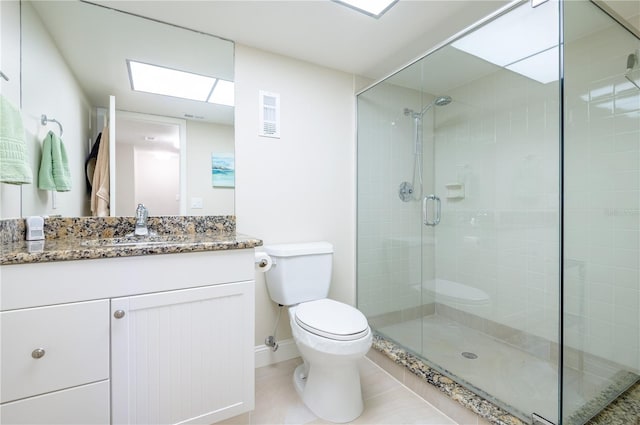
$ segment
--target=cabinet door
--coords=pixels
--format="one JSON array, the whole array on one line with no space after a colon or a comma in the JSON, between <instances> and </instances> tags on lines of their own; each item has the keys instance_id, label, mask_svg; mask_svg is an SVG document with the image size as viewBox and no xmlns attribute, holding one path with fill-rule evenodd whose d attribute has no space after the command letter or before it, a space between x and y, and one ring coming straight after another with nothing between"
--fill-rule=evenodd
<instances>
[{"instance_id":1,"label":"cabinet door","mask_svg":"<svg viewBox=\"0 0 640 425\"><path fill-rule=\"evenodd\" d=\"M208 424L252 410L254 406L254 282L250 281L113 299L111 307L112 335L112 419L114 424L144 424L197 423Z\"/></svg>"}]
</instances>

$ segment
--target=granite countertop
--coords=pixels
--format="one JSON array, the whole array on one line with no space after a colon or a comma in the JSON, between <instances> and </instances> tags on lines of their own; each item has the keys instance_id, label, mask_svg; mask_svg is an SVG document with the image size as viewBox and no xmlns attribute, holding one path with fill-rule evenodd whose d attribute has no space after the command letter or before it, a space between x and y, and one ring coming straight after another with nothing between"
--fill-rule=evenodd
<instances>
[{"instance_id":1,"label":"granite countertop","mask_svg":"<svg viewBox=\"0 0 640 425\"><path fill-rule=\"evenodd\" d=\"M26 241L19 221L12 223L5 221L0 228L0 232L5 231L5 237L0 244L0 265L24 264L57 261L92 259L147 255L227 250L251 248L263 245L261 239L235 233L235 218L230 216L215 217L159 218L151 222L158 231L158 235L143 237L129 236L133 229L131 219L123 218L96 219L92 218L54 218L45 220L46 238L41 241Z\"/></svg>"},{"instance_id":2,"label":"granite countertop","mask_svg":"<svg viewBox=\"0 0 640 425\"><path fill-rule=\"evenodd\" d=\"M135 242L132 237L129 242L127 238L101 239L85 239L69 238L30 242L26 241L16 242L2 245L0 260L0 265L5 265L57 261L107 258L156 254L184 253L189 252L226 250L250 248L262 245L262 241L248 236L240 235L216 235L196 234L198 235L178 236L173 235L158 237L153 237Z\"/></svg>"}]
</instances>

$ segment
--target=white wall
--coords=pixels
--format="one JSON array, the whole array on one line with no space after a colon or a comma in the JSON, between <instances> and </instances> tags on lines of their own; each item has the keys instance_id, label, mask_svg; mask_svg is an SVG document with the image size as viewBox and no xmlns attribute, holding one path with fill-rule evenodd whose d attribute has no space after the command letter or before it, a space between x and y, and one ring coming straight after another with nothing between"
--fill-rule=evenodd
<instances>
[{"instance_id":1,"label":"white wall","mask_svg":"<svg viewBox=\"0 0 640 425\"><path fill-rule=\"evenodd\" d=\"M25 129L32 169L34 173L34 184L23 186L22 202L24 215L32 215L36 211L41 215L83 216L89 214L89 198L86 191L84 164L89 151L90 118L91 108L85 96L32 6L28 2L22 4L23 37L22 42L22 106ZM68 157L71 173L72 189L68 192L60 192L56 194L58 208L52 208L51 192L37 189L37 176L40 164L42 141L50 129L59 135L59 128L54 122L44 126L39 122L42 114L60 121L64 128L63 140Z\"/></svg>"},{"instance_id":2,"label":"white wall","mask_svg":"<svg viewBox=\"0 0 640 425\"><path fill-rule=\"evenodd\" d=\"M135 201L132 205L143 203L149 211L154 211L154 215L179 215L179 154L171 151L149 150L134 147L134 181L130 182L135 186Z\"/></svg>"},{"instance_id":3,"label":"white wall","mask_svg":"<svg viewBox=\"0 0 640 425\"><path fill-rule=\"evenodd\" d=\"M212 187L211 153L234 153L234 126L214 124L190 120L187 123L187 145L186 149L187 155L187 215L234 215L234 188ZM194 197L203 199L203 209L191 208L191 201Z\"/></svg>"},{"instance_id":4,"label":"white wall","mask_svg":"<svg viewBox=\"0 0 640 425\"><path fill-rule=\"evenodd\" d=\"M334 268L330 297L351 304L355 303L354 250L355 227L354 222L355 209L354 101L353 80L351 75L236 44L236 113L235 130L236 156L236 211L238 232L247 234L263 239L266 244L306 241L327 240L334 245ZM258 136L259 89L281 94L281 139L272 139ZM265 337L271 334L276 318L277 307L270 299L266 290L263 273L256 273L256 345L263 344ZM283 313L278 335L278 339L290 336L287 314Z\"/></svg>"}]
</instances>

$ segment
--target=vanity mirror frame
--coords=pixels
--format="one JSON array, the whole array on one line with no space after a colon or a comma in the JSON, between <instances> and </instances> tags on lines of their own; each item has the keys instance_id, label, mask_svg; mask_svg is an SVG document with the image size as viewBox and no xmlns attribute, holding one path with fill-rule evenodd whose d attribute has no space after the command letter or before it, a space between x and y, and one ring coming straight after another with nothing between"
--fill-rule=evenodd
<instances>
[{"instance_id":1,"label":"vanity mirror frame","mask_svg":"<svg viewBox=\"0 0 640 425\"><path fill-rule=\"evenodd\" d=\"M153 41L167 50L176 46L190 46L178 50L176 61L189 57L200 58L193 72L205 74L202 69L205 63L218 63L197 51L209 51L212 55L223 52L227 68L206 73L224 80L234 81L234 42L227 39L86 1L38 1L20 0L20 55L23 59L19 76L15 80L21 82L19 99L23 112L28 147L35 183L23 186L18 190L5 184L1 184L2 202L6 204L20 203L19 213L21 217L36 215L89 216L89 199L85 192L84 162L97 133L98 122L96 109L107 107L108 94L116 94L116 111L133 112L185 120L189 139L197 132L200 143L209 143L209 154L221 150L234 152L234 107L220 106L198 102L203 107L225 109L222 113L202 118L198 108L185 109L195 102L146 93L136 93L140 97L153 98L152 102L169 110L169 113L140 109L138 104L128 102L114 90L104 91L106 100L99 104L94 101L96 94L84 89L81 72L72 71L74 60L68 56L63 43L51 32L49 46L37 46L42 52L57 53L57 62L69 64L70 81L60 83L61 79L54 76L38 78L27 67L33 65L24 49L33 47L34 36L28 33L30 26L24 19L40 19L40 32L48 32L43 21L56 26L53 14L48 12L43 18L43 11L55 4L63 9L72 5L106 14L112 18L121 18L145 27L155 26L167 34ZM180 215L233 215L235 211L235 188L215 188L211 183L211 158L206 165L205 157L193 167L186 155L181 161L181 172L190 179L180 182L182 191ZM58 131L56 126L46 126L36 122L43 113L55 118L64 126L64 143L74 160L83 164L71 174L76 176L71 192L55 193L56 208L52 208L53 199L50 192L37 189L37 175L40 158L40 145L48 130ZM73 84L84 95L69 107L67 97L58 93L49 99L42 95L66 84ZM191 188L193 168L198 168L198 192L207 190L214 194L194 193ZM117 26L118 30L108 35L115 40L109 48L133 43L119 42L118 33L123 31L121 26ZM71 13L60 11L85 26L96 28L101 26L82 19ZM204 209L194 209L189 207L191 198L205 198ZM5 208L0 214L0 218L15 218L17 208ZM127 79L127 91L131 90L125 61L121 65ZM174 34L184 34L190 41L177 41ZM201 48L191 40L201 38L201 44L212 47ZM204 147L192 151L202 157ZM105 75L110 73L111 65L105 63ZM145 47L144 52L150 55L153 49ZM31 100L38 94L41 98L36 103ZM79 195L82 199L80 208L76 204ZM68 201L74 205L68 208L64 204ZM57 109L65 107L69 110L61 112ZM175 68L189 68L169 64ZM142 58L150 63L154 59ZM190 125L198 130L191 132ZM141 31L139 39L147 32ZM168 106L171 101L178 106ZM84 37L75 35L76 39Z\"/></svg>"}]
</instances>

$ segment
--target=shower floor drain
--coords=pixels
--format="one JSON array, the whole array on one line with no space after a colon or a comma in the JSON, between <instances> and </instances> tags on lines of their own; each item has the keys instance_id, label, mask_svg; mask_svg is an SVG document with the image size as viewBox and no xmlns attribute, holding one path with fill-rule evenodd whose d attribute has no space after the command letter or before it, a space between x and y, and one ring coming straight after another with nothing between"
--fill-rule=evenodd
<instances>
[{"instance_id":1,"label":"shower floor drain","mask_svg":"<svg viewBox=\"0 0 640 425\"><path fill-rule=\"evenodd\" d=\"M475 353L469 352L462 352L461 355L466 358L469 359L477 359L478 357Z\"/></svg>"}]
</instances>

